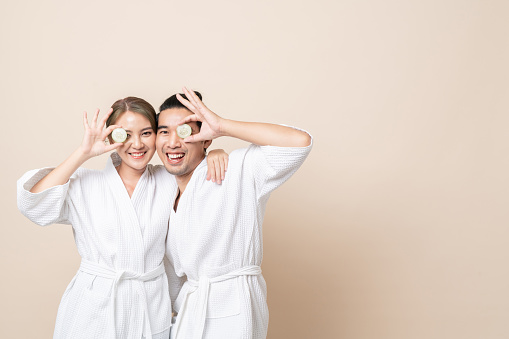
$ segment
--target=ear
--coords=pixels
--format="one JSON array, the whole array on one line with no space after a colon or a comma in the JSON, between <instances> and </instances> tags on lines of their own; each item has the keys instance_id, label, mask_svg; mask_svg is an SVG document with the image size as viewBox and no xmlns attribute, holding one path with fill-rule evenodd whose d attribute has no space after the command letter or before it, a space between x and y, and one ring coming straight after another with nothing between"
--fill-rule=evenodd
<instances>
[{"instance_id":1,"label":"ear","mask_svg":"<svg viewBox=\"0 0 509 339\"><path fill-rule=\"evenodd\" d=\"M204 151L206 155L207 153L207 148L209 148L211 143L212 143L212 140L205 140L203 143L203 153Z\"/></svg>"}]
</instances>

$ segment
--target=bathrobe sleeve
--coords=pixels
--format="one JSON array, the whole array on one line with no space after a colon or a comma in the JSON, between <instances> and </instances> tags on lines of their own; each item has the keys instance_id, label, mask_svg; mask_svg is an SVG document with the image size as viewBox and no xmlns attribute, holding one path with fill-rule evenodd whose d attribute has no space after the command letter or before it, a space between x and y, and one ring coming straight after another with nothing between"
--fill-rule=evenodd
<instances>
[{"instance_id":1,"label":"bathrobe sleeve","mask_svg":"<svg viewBox=\"0 0 509 339\"><path fill-rule=\"evenodd\" d=\"M252 145L248 148L245 161L249 163L248 167L252 169L252 174L254 178L256 193L258 201L269 196L271 192L281 185L291 177L303 163L311 150L313 142L311 135L311 141L309 145L305 147L292 147L262 146Z\"/></svg>"},{"instance_id":2,"label":"bathrobe sleeve","mask_svg":"<svg viewBox=\"0 0 509 339\"><path fill-rule=\"evenodd\" d=\"M63 224L70 224L69 218L68 193L71 183L77 179L77 173L75 173L67 183L49 188L39 193L31 193L30 189L50 172L54 168L43 168L45 169L33 170L26 173L17 181L17 205L20 212L33 222L41 226L45 226L56 223Z\"/></svg>"}]
</instances>

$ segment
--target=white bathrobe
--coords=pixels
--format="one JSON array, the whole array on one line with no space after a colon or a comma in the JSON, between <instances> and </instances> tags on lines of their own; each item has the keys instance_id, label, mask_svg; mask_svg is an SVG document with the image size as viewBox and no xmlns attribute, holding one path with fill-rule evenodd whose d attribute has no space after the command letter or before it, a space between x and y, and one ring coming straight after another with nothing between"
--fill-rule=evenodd
<instances>
[{"instance_id":1,"label":"white bathrobe","mask_svg":"<svg viewBox=\"0 0 509 339\"><path fill-rule=\"evenodd\" d=\"M18 209L33 222L43 226L55 223L72 224L75 240L82 262L79 270L65 291L60 304L53 338L77 339L106 338L149 338L158 333L168 332L171 325L171 306L163 261L170 212L177 187L171 175L161 166L148 165L130 198L124 185L115 168L121 161L117 153L113 153L103 171L79 168L66 184L51 188L39 193L29 193L30 189L52 169L31 170L18 180Z\"/></svg>"},{"instance_id":2,"label":"white bathrobe","mask_svg":"<svg viewBox=\"0 0 509 339\"><path fill-rule=\"evenodd\" d=\"M226 177L221 186L204 180L207 168L205 158L197 167L180 199L176 214L172 209L167 243L168 273L173 270L180 279L169 276L171 298L178 294L174 307L178 315L171 331L172 338L185 339L208 338L220 339L231 338L239 339L256 338L266 338L268 325L267 289L260 267L262 260L262 225L266 204L271 192L288 179L301 166L312 147L280 147L252 145L248 148L233 151L230 156Z\"/></svg>"}]
</instances>

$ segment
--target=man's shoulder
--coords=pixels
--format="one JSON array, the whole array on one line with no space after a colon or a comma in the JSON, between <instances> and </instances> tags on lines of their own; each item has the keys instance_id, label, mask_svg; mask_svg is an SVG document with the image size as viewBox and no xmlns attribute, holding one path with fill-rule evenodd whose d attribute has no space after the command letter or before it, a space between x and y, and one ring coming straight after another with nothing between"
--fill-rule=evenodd
<instances>
[{"instance_id":1,"label":"man's shoulder","mask_svg":"<svg viewBox=\"0 0 509 339\"><path fill-rule=\"evenodd\" d=\"M247 164L251 163L251 158L255 157L257 152L258 152L260 147L256 145L252 144L245 148L236 149L229 154L228 163L228 169L242 168Z\"/></svg>"},{"instance_id":2,"label":"man's shoulder","mask_svg":"<svg viewBox=\"0 0 509 339\"><path fill-rule=\"evenodd\" d=\"M231 152L230 157L236 159L236 160L240 159L244 159L247 157L254 156L256 153L261 151L261 146L259 146L254 144L250 144L250 145L244 148L236 149L235 150Z\"/></svg>"}]
</instances>

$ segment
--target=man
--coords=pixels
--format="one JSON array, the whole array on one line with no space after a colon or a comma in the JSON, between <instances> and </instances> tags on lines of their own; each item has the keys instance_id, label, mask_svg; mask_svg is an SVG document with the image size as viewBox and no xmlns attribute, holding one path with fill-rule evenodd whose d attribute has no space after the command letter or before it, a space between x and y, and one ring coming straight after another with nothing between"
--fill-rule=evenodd
<instances>
[{"instance_id":1,"label":"man","mask_svg":"<svg viewBox=\"0 0 509 339\"><path fill-rule=\"evenodd\" d=\"M270 193L290 177L303 162L311 149L312 139L306 132L289 127L271 124L234 121L222 118L207 108L202 102L199 93L189 91L184 87L184 95L175 95L167 99L160 108L156 146L159 155L168 171L174 175L178 188L170 220L167 244L168 270L172 300L176 297L173 308L178 314L171 333L171 338L266 338L268 325L268 309L266 299L266 285L260 269L262 258L262 225L266 204ZM206 174L205 152L212 140L221 136L230 136L252 143L248 148L234 151L229 158L227 179L219 186L203 180ZM186 123L192 128L192 135L182 139L177 135L177 127Z\"/></svg>"}]
</instances>

